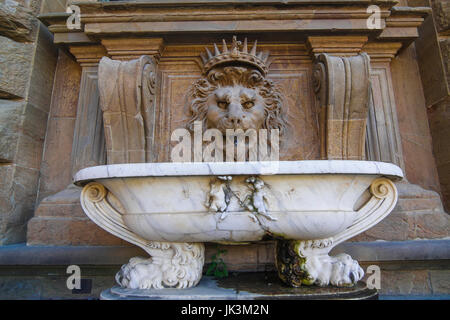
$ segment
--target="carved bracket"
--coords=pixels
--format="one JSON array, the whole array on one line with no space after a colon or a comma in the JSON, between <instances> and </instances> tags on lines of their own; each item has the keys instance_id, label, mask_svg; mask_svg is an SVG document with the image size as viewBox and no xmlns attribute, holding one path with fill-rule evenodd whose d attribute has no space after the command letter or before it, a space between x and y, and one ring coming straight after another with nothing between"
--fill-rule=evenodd
<instances>
[{"instance_id":1,"label":"carved bracket","mask_svg":"<svg viewBox=\"0 0 450 320\"><path fill-rule=\"evenodd\" d=\"M319 54L313 70L314 89L320 104L319 118L321 139L321 154L323 159L336 159L363 160L365 156L365 144L366 124L368 112L368 103L370 84L370 63L368 54L362 53L357 56L349 57L336 57L325 54Z\"/></svg>"},{"instance_id":2,"label":"carved bracket","mask_svg":"<svg viewBox=\"0 0 450 320\"><path fill-rule=\"evenodd\" d=\"M149 162L151 146L151 129L153 112L155 105L155 90L157 83L157 67L154 57L143 56L138 59L127 61L112 60L106 57L102 58L99 65L98 77L100 97L100 104L103 114L106 140L107 158L107 164L122 163L134 163Z\"/></svg>"}]
</instances>

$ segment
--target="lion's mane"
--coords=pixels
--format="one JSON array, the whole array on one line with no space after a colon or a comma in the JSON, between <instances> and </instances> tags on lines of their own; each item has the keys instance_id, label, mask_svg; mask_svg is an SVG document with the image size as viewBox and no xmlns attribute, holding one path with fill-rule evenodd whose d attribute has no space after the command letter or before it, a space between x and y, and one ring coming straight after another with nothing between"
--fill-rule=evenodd
<instances>
[{"instance_id":1,"label":"lion's mane","mask_svg":"<svg viewBox=\"0 0 450 320\"><path fill-rule=\"evenodd\" d=\"M284 117L282 97L279 90L273 82L264 78L260 72L254 69L244 67L228 66L213 69L208 72L207 76L196 81L188 92L188 96L190 100L189 109L191 117L187 125L188 129L193 131L194 121L201 121L204 129L207 129L206 117L208 109L207 101L209 96L213 93L213 91L220 87L240 85L257 91L264 99L265 120L263 124L263 129L279 129L280 137L286 129L286 121Z\"/></svg>"}]
</instances>

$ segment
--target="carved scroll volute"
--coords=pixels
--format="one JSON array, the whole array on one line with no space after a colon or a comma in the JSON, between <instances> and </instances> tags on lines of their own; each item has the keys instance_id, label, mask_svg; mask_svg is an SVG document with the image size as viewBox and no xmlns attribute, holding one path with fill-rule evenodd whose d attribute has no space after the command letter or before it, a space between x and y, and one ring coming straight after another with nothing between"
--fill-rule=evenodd
<instances>
[{"instance_id":1,"label":"carved scroll volute","mask_svg":"<svg viewBox=\"0 0 450 320\"><path fill-rule=\"evenodd\" d=\"M154 107L155 101L154 97L156 84L156 64L153 57L143 56L138 59L127 61L112 60L106 57L102 58L99 65L98 77L100 97L100 104L103 114L106 141L107 159L107 164L122 163L133 163L148 162L150 155L150 143L151 121L150 116Z\"/></svg>"},{"instance_id":2,"label":"carved scroll volute","mask_svg":"<svg viewBox=\"0 0 450 320\"><path fill-rule=\"evenodd\" d=\"M368 106L370 83L370 65L369 56L364 53L357 56L349 57L336 57L320 53L314 66L313 75L315 92L320 104L319 118L321 137L321 156L325 159L365 160L365 148L366 124L368 112Z\"/></svg>"}]
</instances>

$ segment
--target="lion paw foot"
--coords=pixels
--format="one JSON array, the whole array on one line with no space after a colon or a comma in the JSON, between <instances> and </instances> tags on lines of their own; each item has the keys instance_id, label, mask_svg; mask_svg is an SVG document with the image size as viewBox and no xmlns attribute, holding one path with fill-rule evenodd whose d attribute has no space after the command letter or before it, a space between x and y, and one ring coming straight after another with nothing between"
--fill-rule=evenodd
<instances>
[{"instance_id":1,"label":"lion paw foot","mask_svg":"<svg viewBox=\"0 0 450 320\"><path fill-rule=\"evenodd\" d=\"M306 266L305 266L311 278L314 279L314 283L320 286L325 286L330 284L338 287L351 286L357 283L364 275L364 271L359 265L357 261L352 259L348 254L340 254L333 257L327 255L313 256L307 258Z\"/></svg>"}]
</instances>

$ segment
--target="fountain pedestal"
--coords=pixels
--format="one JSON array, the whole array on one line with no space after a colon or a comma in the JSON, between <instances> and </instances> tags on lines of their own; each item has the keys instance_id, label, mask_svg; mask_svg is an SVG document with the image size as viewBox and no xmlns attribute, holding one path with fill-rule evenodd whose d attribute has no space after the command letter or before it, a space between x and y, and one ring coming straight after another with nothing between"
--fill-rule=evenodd
<instances>
[{"instance_id":1,"label":"fountain pedestal","mask_svg":"<svg viewBox=\"0 0 450 320\"><path fill-rule=\"evenodd\" d=\"M203 277L197 286L183 290L165 289L155 289L147 290L127 289L116 286L101 293L100 299L105 300L335 300L349 299L352 300L371 300L378 299L378 293L376 289L370 289L361 281L351 287L333 287L304 286L297 288L289 287L280 282L275 272L266 273L260 272L258 273L243 273L233 274L225 279L218 280L208 276Z\"/></svg>"}]
</instances>

